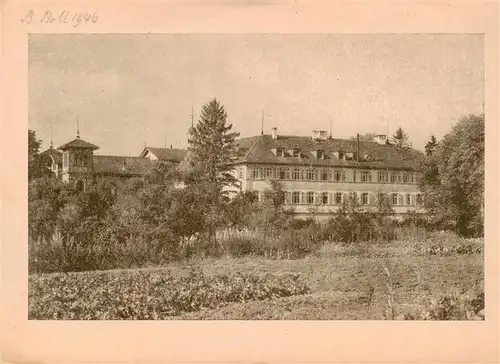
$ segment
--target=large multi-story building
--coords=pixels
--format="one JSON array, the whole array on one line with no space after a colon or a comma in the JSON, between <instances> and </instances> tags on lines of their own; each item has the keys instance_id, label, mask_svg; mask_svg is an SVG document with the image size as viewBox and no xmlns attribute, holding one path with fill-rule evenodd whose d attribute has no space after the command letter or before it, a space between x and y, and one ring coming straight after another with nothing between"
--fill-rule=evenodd
<instances>
[{"instance_id":1,"label":"large multi-story building","mask_svg":"<svg viewBox=\"0 0 500 364\"><path fill-rule=\"evenodd\" d=\"M260 201L264 200L271 187L271 180L278 180L285 194L285 204L294 210L298 217L314 215L321 217L336 211L349 196L355 196L360 204L367 206L382 198L387 199L397 215L411 210L422 212L422 195L418 189L419 167L424 157L422 153L410 148L401 148L389 143L385 135L378 135L369 141L357 138L347 139L333 138L323 131L314 131L310 137L279 135L274 127L271 134L238 139L236 143L237 157L234 162L234 174L240 183L239 191L255 191ZM83 140L78 137L56 149L52 147L41 154L53 172L65 182L73 181L83 188L91 182L102 177L121 185L130 178L143 176L160 160L182 165L188 153L183 149L145 147L139 157L110 156L94 155L98 147Z\"/></svg>"},{"instance_id":2,"label":"large multi-story building","mask_svg":"<svg viewBox=\"0 0 500 364\"><path fill-rule=\"evenodd\" d=\"M418 189L419 166L423 159L423 153L410 148L401 148L388 143L385 135L378 135L371 141L352 139L332 139L325 131L314 131L310 137L279 135L274 127L272 134L239 139L237 143L238 158L235 162L234 176L240 181L242 191L255 191L261 200L265 198L267 190L271 188L270 180L278 180L285 194L285 204L290 206L298 216L307 216L313 213L318 216L324 216L336 210L350 196L355 196L361 205L370 205L383 198L388 200L397 215L411 210L422 212L422 195Z\"/></svg>"}]
</instances>

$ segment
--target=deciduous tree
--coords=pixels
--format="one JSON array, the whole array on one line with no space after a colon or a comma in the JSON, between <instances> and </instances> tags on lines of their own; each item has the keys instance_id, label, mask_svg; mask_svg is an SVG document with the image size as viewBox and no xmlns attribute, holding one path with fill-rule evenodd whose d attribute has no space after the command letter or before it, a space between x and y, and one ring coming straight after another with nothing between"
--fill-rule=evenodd
<instances>
[{"instance_id":1,"label":"deciduous tree","mask_svg":"<svg viewBox=\"0 0 500 364\"><path fill-rule=\"evenodd\" d=\"M423 177L420 182L420 186L425 194L425 205L433 215L443 221L452 224L458 233L462 235L480 235L483 231L484 183L484 115L470 115L461 119L437 146L423 167Z\"/></svg>"}]
</instances>

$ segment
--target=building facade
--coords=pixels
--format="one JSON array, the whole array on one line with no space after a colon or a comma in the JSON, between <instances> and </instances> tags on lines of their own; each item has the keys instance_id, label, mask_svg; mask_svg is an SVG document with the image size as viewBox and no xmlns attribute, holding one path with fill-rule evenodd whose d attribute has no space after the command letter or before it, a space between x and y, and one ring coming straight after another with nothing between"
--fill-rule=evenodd
<instances>
[{"instance_id":1,"label":"building facade","mask_svg":"<svg viewBox=\"0 0 500 364\"><path fill-rule=\"evenodd\" d=\"M376 135L370 142L359 138L345 139L333 138L323 131L314 131L310 137L278 135L277 129L273 128L272 134L238 139L236 143L236 155L233 172L241 186L232 192L254 191L260 201L264 200L271 189L271 180L278 181L285 194L285 204L300 217L314 216L325 217L335 211L351 196L356 198L361 206L371 206L381 199L387 199L398 216L409 211L422 212L423 196L418 187L419 167L424 158L423 153L411 148L404 149L388 143L386 135ZM78 137L56 149L51 148L41 154L50 169L65 182L73 181L83 188L97 179L108 179L119 185L132 178L144 176L158 161L165 161L181 166L186 164L188 151L183 149L145 147L138 157L111 156L93 155L98 147Z\"/></svg>"},{"instance_id":2,"label":"building facade","mask_svg":"<svg viewBox=\"0 0 500 364\"><path fill-rule=\"evenodd\" d=\"M260 200L264 200L271 187L270 180L278 180L285 194L285 204L294 210L298 216L306 217L312 214L325 217L334 212L351 196L356 197L361 206L371 206L381 199L387 199L397 216L409 211L422 212L423 196L418 188L419 168L424 156L421 152L413 149L404 149L388 143L383 135L376 136L373 141L361 141L357 138L351 139L335 139L330 137L323 131L314 131L310 137L296 136L280 136L274 128L272 134L240 139L237 144L238 157L234 164L234 175L240 182L242 191L254 191Z\"/></svg>"}]
</instances>

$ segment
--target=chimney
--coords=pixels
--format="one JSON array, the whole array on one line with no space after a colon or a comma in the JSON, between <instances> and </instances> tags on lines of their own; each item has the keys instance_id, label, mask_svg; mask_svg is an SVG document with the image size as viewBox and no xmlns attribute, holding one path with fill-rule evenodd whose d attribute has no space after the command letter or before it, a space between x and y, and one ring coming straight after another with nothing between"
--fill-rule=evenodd
<instances>
[{"instance_id":1,"label":"chimney","mask_svg":"<svg viewBox=\"0 0 500 364\"><path fill-rule=\"evenodd\" d=\"M359 161L360 145L360 143L359 132L358 134L357 132L357 148L356 159L358 163Z\"/></svg>"},{"instance_id":2,"label":"chimney","mask_svg":"<svg viewBox=\"0 0 500 364\"><path fill-rule=\"evenodd\" d=\"M278 138L277 129L278 128L274 127L272 129L272 139L276 140Z\"/></svg>"},{"instance_id":3,"label":"chimney","mask_svg":"<svg viewBox=\"0 0 500 364\"><path fill-rule=\"evenodd\" d=\"M386 144L387 144L388 138L387 140L387 135L381 134L374 136L374 141L381 145Z\"/></svg>"}]
</instances>

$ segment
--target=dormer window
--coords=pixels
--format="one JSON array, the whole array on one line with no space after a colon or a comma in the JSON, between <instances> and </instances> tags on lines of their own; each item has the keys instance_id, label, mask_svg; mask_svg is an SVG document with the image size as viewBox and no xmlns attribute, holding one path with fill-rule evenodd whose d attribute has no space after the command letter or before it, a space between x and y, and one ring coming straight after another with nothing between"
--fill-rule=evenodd
<instances>
[{"instance_id":1,"label":"dormer window","mask_svg":"<svg viewBox=\"0 0 500 364\"><path fill-rule=\"evenodd\" d=\"M325 155L324 150L314 150L313 153L317 160L318 159L324 159Z\"/></svg>"},{"instance_id":2,"label":"dormer window","mask_svg":"<svg viewBox=\"0 0 500 364\"><path fill-rule=\"evenodd\" d=\"M300 149L296 148L293 148L291 152L293 158L299 158L300 156Z\"/></svg>"},{"instance_id":3,"label":"dormer window","mask_svg":"<svg viewBox=\"0 0 500 364\"><path fill-rule=\"evenodd\" d=\"M353 160L354 156L354 153L350 152L346 152L348 153L345 153L345 160Z\"/></svg>"},{"instance_id":4,"label":"dormer window","mask_svg":"<svg viewBox=\"0 0 500 364\"><path fill-rule=\"evenodd\" d=\"M283 148L276 148L275 151L275 155L278 157L284 157L284 152Z\"/></svg>"}]
</instances>

